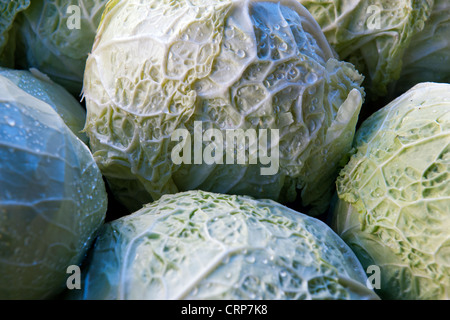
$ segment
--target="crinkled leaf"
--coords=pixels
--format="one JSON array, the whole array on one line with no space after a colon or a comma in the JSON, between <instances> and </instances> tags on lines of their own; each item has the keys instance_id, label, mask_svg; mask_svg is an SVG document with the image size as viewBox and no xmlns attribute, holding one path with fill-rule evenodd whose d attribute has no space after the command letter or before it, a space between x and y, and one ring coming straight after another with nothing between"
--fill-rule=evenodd
<instances>
[{"instance_id":1,"label":"crinkled leaf","mask_svg":"<svg viewBox=\"0 0 450 320\"><path fill-rule=\"evenodd\" d=\"M364 94L360 84L364 79L351 64L336 60L331 49L319 27L307 10L295 1L254 1L196 1L193 5L188 1L148 1L144 7L139 1L114 1L109 3L102 20L92 52L87 61L84 86L84 94L88 111L86 128L96 160L118 198L133 211L144 203L168 193L197 189L222 193L243 194L287 202L295 200L298 190L303 188L301 199L304 206L312 206L310 214L318 214L326 209L334 187L332 177L336 175L340 157L350 149L354 128ZM187 129L194 140L195 121L202 122L201 135L209 129L218 129L224 136L229 129L255 129L279 130L279 142L268 143L268 154L279 148L279 169L274 175L262 175L260 169L269 165L260 164L227 164L224 154L223 164L175 164L171 156L177 142L170 138L175 129ZM327 151L329 161L314 163L318 149ZM249 146L239 146L247 151ZM327 178L318 180L319 175Z\"/></svg>"},{"instance_id":2,"label":"crinkled leaf","mask_svg":"<svg viewBox=\"0 0 450 320\"><path fill-rule=\"evenodd\" d=\"M423 29L425 23L431 12L433 0L395 0L391 1L377 0L313 0L297 0L308 9L320 25L328 40L338 54L339 58L353 63L358 70L366 77L364 85L370 97L376 98L386 94L388 85L399 78L402 66L402 59L405 51L410 44L413 36Z\"/></svg>"},{"instance_id":3,"label":"crinkled leaf","mask_svg":"<svg viewBox=\"0 0 450 320\"><path fill-rule=\"evenodd\" d=\"M335 229L357 254L364 266L375 265L381 268L380 296L384 298L397 299L448 299L450 290L450 262L449 258L450 230L450 84L422 83L417 85L366 120L359 129L355 138L356 152L339 175L337 182L337 191L340 199L335 214Z\"/></svg>"},{"instance_id":4,"label":"crinkled leaf","mask_svg":"<svg viewBox=\"0 0 450 320\"><path fill-rule=\"evenodd\" d=\"M317 219L301 214L270 200L255 200L249 197L225 195L199 191L190 191L173 195L166 195L136 212L104 225L90 256L81 290L74 293L76 298L87 299L238 299L250 300L265 299L377 299L376 295L365 286L366 276L354 254L329 227Z\"/></svg>"}]
</instances>

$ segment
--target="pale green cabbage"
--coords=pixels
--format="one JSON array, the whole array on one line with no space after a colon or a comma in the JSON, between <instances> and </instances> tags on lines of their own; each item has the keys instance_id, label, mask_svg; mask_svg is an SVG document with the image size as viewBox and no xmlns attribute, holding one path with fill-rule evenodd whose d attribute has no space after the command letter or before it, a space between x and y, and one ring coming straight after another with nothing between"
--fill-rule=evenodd
<instances>
[{"instance_id":1,"label":"pale green cabbage","mask_svg":"<svg viewBox=\"0 0 450 320\"><path fill-rule=\"evenodd\" d=\"M52 298L66 287L67 267L71 265L80 265L98 230L104 220L107 207L107 195L101 174L87 146L75 136L51 106L27 93L11 81L0 75L0 224L0 299L35 299Z\"/></svg>"},{"instance_id":2,"label":"pale green cabbage","mask_svg":"<svg viewBox=\"0 0 450 320\"><path fill-rule=\"evenodd\" d=\"M450 287L450 133L450 84L420 83L377 112L364 122L358 131L355 140L356 152L341 173L337 181L337 189L339 200L336 206L333 225L336 231L354 251L364 266L377 265L381 270L381 284L378 293L382 298L393 299L449 299Z\"/></svg>"},{"instance_id":3,"label":"pale green cabbage","mask_svg":"<svg viewBox=\"0 0 450 320\"><path fill-rule=\"evenodd\" d=\"M75 291L71 298L90 299L241 299L247 300L264 299L378 299L376 295L366 287L366 275L355 255L330 228L318 219L299 213L270 200L255 200L249 197L217 194L199 191L190 191L173 195L165 195L158 200L145 206L139 211L108 223L103 226L88 260L81 291Z\"/></svg>"},{"instance_id":4,"label":"pale green cabbage","mask_svg":"<svg viewBox=\"0 0 450 320\"><path fill-rule=\"evenodd\" d=\"M33 67L48 75L51 79L64 87L73 94L78 96L81 92L86 59L92 47L96 30L100 21L106 0L34 0L29 7L17 17L17 34L20 47L17 51L16 58L16 67L27 68ZM79 14L79 29L76 22L78 12ZM74 10L71 8L79 8Z\"/></svg>"},{"instance_id":5,"label":"pale green cabbage","mask_svg":"<svg viewBox=\"0 0 450 320\"><path fill-rule=\"evenodd\" d=\"M336 60L320 28L306 9L296 1L205 1L146 1L131 1L109 1L100 25L92 52L87 60L84 85L87 113L86 129L96 161L118 199L133 211L165 194L195 189L232 194L245 194L260 198L268 198L285 203L296 200L297 192L301 194L301 204L312 208L307 212L313 215L325 212L331 197L341 158L350 148L364 93L360 85L364 78L350 64ZM201 134L212 128L224 133L229 129L278 129L280 138L268 146L268 154L279 148L279 170L273 175L260 175L261 164L209 164L175 164L171 156L177 142L171 141L171 134L177 129L186 129L194 137L195 120L203 123ZM248 150L248 146L239 145L238 149Z\"/></svg>"},{"instance_id":6,"label":"pale green cabbage","mask_svg":"<svg viewBox=\"0 0 450 320\"><path fill-rule=\"evenodd\" d=\"M403 59L402 72L400 78L395 84L395 92L397 95L403 93L418 83L428 81L446 83L450 83L450 1L446 0L436 0L430 18L426 21L424 29L413 37L410 45L406 51Z\"/></svg>"},{"instance_id":7,"label":"pale green cabbage","mask_svg":"<svg viewBox=\"0 0 450 320\"><path fill-rule=\"evenodd\" d=\"M86 134L82 132L85 124L86 116L86 112L80 103L67 91L62 87L51 80L48 76L33 68L29 71L25 70L15 70L0 67L0 76L8 79L20 88L36 98L40 99L50 105L60 116L65 123L73 132L80 139L87 144L88 140Z\"/></svg>"},{"instance_id":8,"label":"pale green cabbage","mask_svg":"<svg viewBox=\"0 0 450 320\"><path fill-rule=\"evenodd\" d=\"M415 34L422 30L431 12L433 0L323 0L297 0L308 9L320 25L329 42L338 54L340 59L351 62L366 77L364 85L369 97L374 99L386 95L388 91L388 85L399 78L402 67L403 55L410 44Z\"/></svg>"}]
</instances>

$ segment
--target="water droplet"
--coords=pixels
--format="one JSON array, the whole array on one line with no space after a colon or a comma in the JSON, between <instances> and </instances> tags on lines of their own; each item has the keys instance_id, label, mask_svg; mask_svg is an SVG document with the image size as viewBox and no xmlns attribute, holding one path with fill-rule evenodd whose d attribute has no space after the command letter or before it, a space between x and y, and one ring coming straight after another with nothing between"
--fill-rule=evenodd
<instances>
[{"instance_id":1,"label":"water droplet","mask_svg":"<svg viewBox=\"0 0 450 320\"><path fill-rule=\"evenodd\" d=\"M183 41L188 41L189 39L189 35L187 34L183 34L181 38Z\"/></svg>"},{"instance_id":2,"label":"water droplet","mask_svg":"<svg viewBox=\"0 0 450 320\"><path fill-rule=\"evenodd\" d=\"M227 28L225 31L225 36L229 38L233 38L235 35L234 27L230 26L232 27Z\"/></svg>"},{"instance_id":3,"label":"water droplet","mask_svg":"<svg viewBox=\"0 0 450 320\"><path fill-rule=\"evenodd\" d=\"M250 263L254 263L256 260L254 256L248 256L246 259L246 261Z\"/></svg>"},{"instance_id":4,"label":"water droplet","mask_svg":"<svg viewBox=\"0 0 450 320\"><path fill-rule=\"evenodd\" d=\"M238 51L237 49L236 55L240 58L244 58L246 55L245 51L241 49L239 49Z\"/></svg>"},{"instance_id":5,"label":"water droplet","mask_svg":"<svg viewBox=\"0 0 450 320\"><path fill-rule=\"evenodd\" d=\"M7 116L4 117L8 125L13 126L11 127L15 126L16 122L15 123L14 119L12 119Z\"/></svg>"},{"instance_id":6,"label":"water droplet","mask_svg":"<svg viewBox=\"0 0 450 320\"><path fill-rule=\"evenodd\" d=\"M312 72L310 72L306 77L306 82L311 84L316 82L318 78L316 74Z\"/></svg>"},{"instance_id":7,"label":"water droplet","mask_svg":"<svg viewBox=\"0 0 450 320\"><path fill-rule=\"evenodd\" d=\"M288 45L285 43L281 43L279 46L279 50L283 52L284 52L288 49Z\"/></svg>"}]
</instances>

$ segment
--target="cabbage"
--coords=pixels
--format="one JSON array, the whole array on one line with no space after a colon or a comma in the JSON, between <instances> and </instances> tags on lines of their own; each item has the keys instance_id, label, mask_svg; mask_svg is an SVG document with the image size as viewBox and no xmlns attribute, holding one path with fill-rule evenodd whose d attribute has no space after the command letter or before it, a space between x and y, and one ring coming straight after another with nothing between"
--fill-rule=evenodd
<instances>
[{"instance_id":1,"label":"cabbage","mask_svg":"<svg viewBox=\"0 0 450 320\"><path fill-rule=\"evenodd\" d=\"M13 1L7 0L0 0L0 10L1 14L0 21L0 66L4 67L8 67L12 68L15 64L15 55L16 43L15 39L16 31L13 26L15 20L18 13L26 9L30 4L30 0L17 0Z\"/></svg>"},{"instance_id":2,"label":"cabbage","mask_svg":"<svg viewBox=\"0 0 450 320\"><path fill-rule=\"evenodd\" d=\"M381 0L297 0L310 11L321 27L327 39L338 54L340 59L351 62L366 77L364 85L371 99L382 97L388 93L388 85L399 78L402 67L403 56L415 35L424 28L425 22L430 16L433 0L393 0L389 1Z\"/></svg>"},{"instance_id":3,"label":"cabbage","mask_svg":"<svg viewBox=\"0 0 450 320\"><path fill-rule=\"evenodd\" d=\"M288 203L297 199L313 215L324 213L332 194L341 158L350 148L364 93L359 84L364 80L351 64L337 60L319 27L307 10L296 1L146 1L143 5L139 0L110 1L105 10L92 51L87 60L84 85L87 112L86 129L94 156L116 197L132 211L165 194L197 189L219 193L247 195ZM250 130L269 130L265 141L262 133L256 137L254 145L265 145L274 162L268 165L262 161L240 163L227 161L226 156L234 156L243 151L251 157L254 149L244 142L214 142L215 160L210 162L193 159L199 143L200 153L212 147L210 132L218 132L223 135L240 130L246 133ZM180 147L194 156L185 161L175 162L173 156ZM190 145L187 139L172 139L179 129L194 140ZM218 146L231 151L222 157ZM265 174L263 169L270 170L275 162L273 173Z\"/></svg>"},{"instance_id":4,"label":"cabbage","mask_svg":"<svg viewBox=\"0 0 450 320\"><path fill-rule=\"evenodd\" d=\"M446 83L450 83L450 2L447 0L436 0L430 18L426 21L424 29L413 37L410 45L406 51L403 60L402 70L400 78L395 84L395 92L399 94L403 93L418 83L428 81Z\"/></svg>"},{"instance_id":5,"label":"cabbage","mask_svg":"<svg viewBox=\"0 0 450 320\"><path fill-rule=\"evenodd\" d=\"M51 79L64 87L74 95L79 95L81 91L86 59L94 41L95 33L107 0L85 0L81 1L75 0L33 0L27 10L20 14L17 19L17 26L18 48L16 56L16 67L27 68L33 67L48 75Z\"/></svg>"},{"instance_id":6,"label":"cabbage","mask_svg":"<svg viewBox=\"0 0 450 320\"><path fill-rule=\"evenodd\" d=\"M358 130L355 140L356 152L339 175L337 182L337 191L339 199L335 210L333 227L336 231L354 251L364 267L371 265L379 265L381 272L380 297L388 299L448 299L450 291L450 182L449 178L450 166L450 84L422 83L417 85L368 118Z\"/></svg>"},{"instance_id":7,"label":"cabbage","mask_svg":"<svg viewBox=\"0 0 450 320\"><path fill-rule=\"evenodd\" d=\"M87 146L76 137L50 105L32 96L20 88L12 81L0 75L0 203L0 299L35 299L52 298L65 288L67 275L66 271L69 265L80 265L98 229L104 221L107 205L107 195L101 174ZM38 95L40 88L39 83L34 92Z\"/></svg>"},{"instance_id":8,"label":"cabbage","mask_svg":"<svg viewBox=\"0 0 450 320\"><path fill-rule=\"evenodd\" d=\"M15 70L3 68L0 67L0 77L5 77L11 81L20 88L36 98L40 99L51 106L60 116L65 123L81 141L87 144L88 140L86 134L82 132L85 123L86 113L81 104L69 93L62 87L52 81L48 76L33 68L29 71L23 70Z\"/></svg>"},{"instance_id":9,"label":"cabbage","mask_svg":"<svg viewBox=\"0 0 450 320\"><path fill-rule=\"evenodd\" d=\"M354 254L332 230L318 219L301 214L270 200L258 200L245 196L224 195L200 191L190 191L171 195L166 195L132 214L105 224L91 252L81 287L71 298L86 299L260 299L377 299L376 295L365 286L366 276Z\"/></svg>"}]
</instances>

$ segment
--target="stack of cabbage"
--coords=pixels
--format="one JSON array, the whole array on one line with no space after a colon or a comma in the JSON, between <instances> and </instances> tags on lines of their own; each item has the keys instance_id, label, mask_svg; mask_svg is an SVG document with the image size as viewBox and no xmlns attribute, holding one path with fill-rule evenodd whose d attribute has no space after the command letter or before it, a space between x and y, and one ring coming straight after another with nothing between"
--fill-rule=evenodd
<instances>
[{"instance_id":1,"label":"stack of cabbage","mask_svg":"<svg viewBox=\"0 0 450 320\"><path fill-rule=\"evenodd\" d=\"M69 264L79 265L97 233L98 237L84 261L81 290L71 290L67 297L81 299L373 299L449 299L450 179L450 84L434 82L449 82L449 2L445 0L341 0L194 0L120 0L100 1L21 0L13 2L0 0L0 66L37 70L1 70L0 153L5 160L0 169L0 223L0 298L51 298L61 291ZM105 224L106 196L102 175L110 188L109 198L124 206ZM364 270L378 270L375 295ZM66 90L78 97L83 79L83 98L87 114ZM404 93L384 108L381 102ZM318 220L328 214L330 226ZM26 183L29 189L18 191Z\"/></svg>"}]
</instances>

